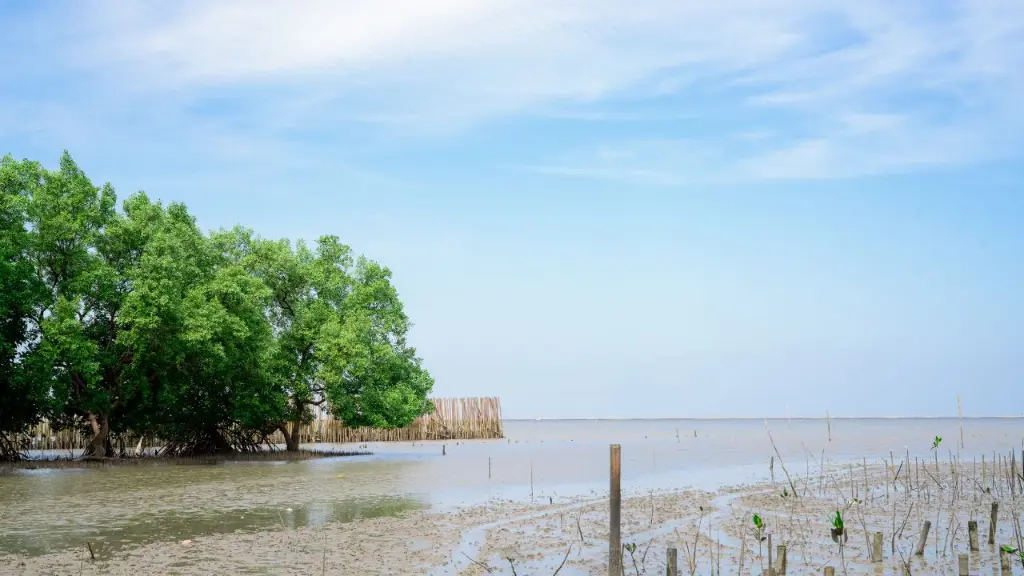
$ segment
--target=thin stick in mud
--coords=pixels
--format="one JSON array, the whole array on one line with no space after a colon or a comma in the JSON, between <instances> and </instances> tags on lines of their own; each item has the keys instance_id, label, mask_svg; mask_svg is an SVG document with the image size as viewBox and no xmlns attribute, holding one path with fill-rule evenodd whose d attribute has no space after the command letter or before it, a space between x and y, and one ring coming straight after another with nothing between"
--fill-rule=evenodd
<instances>
[{"instance_id":1,"label":"thin stick in mud","mask_svg":"<svg viewBox=\"0 0 1024 576\"><path fill-rule=\"evenodd\" d=\"M764 420L767 433L773 448L779 460L782 469L786 477L792 491L794 498L799 498L796 487L791 478L777 447L774 442L767 419L766 417Z\"/></svg>"}]
</instances>

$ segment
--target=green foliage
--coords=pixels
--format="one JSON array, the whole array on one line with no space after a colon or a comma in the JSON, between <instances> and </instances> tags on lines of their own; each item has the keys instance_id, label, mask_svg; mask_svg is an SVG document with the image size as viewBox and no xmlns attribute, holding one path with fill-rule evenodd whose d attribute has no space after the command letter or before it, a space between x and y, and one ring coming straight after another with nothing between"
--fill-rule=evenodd
<instances>
[{"instance_id":1,"label":"green foliage","mask_svg":"<svg viewBox=\"0 0 1024 576\"><path fill-rule=\"evenodd\" d=\"M287 422L298 423L311 418L310 406L329 404L333 413L350 425L403 426L432 407L426 397L434 383L405 337L410 324L387 269L353 254L331 235L320 239L313 250L301 242L263 240L242 229L204 235L183 204L153 202L142 192L128 196L119 209L112 186L95 186L65 152L56 171L5 157L0 164L0 325L0 458L11 439L44 416L59 425L80 427L93 435L92 454L112 455L110 436L129 429L208 450L230 449L246 438L255 441Z\"/></svg>"},{"instance_id":2,"label":"green foliage","mask_svg":"<svg viewBox=\"0 0 1024 576\"><path fill-rule=\"evenodd\" d=\"M43 293L28 255L30 238L26 225L26 191L35 173L35 166L5 157L0 162L0 400L0 459L13 458L18 455L18 448L14 443L14 437L39 420L47 405L47 388L27 375L23 359L25 350L31 346L32 335L28 326Z\"/></svg>"},{"instance_id":3,"label":"green foliage","mask_svg":"<svg viewBox=\"0 0 1024 576\"><path fill-rule=\"evenodd\" d=\"M831 525L834 530L838 533L842 533L844 529L844 523L842 518L841 511L837 510L831 520Z\"/></svg>"},{"instance_id":4,"label":"green foliage","mask_svg":"<svg viewBox=\"0 0 1024 576\"><path fill-rule=\"evenodd\" d=\"M397 293L390 281L391 271L363 258L354 259L350 249L333 236L320 237L314 249L301 242L272 241L254 237L247 231L238 229L219 234L215 241L227 258L240 264L264 283L272 298L267 315L273 328L274 340L271 369L288 398L290 429L283 420L278 427L287 435L300 423L311 419L311 406L329 406L332 413L350 426L401 427L433 408L427 397L434 382L405 338L410 325Z\"/></svg>"},{"instance_id":5,"label":"green foliage","mask_svg":"<svg viewBox=\"0 0 1024 576\"><path fill-rule=\"evenodd\" d=\"M938 448L942 441L942 437L938 436L935 436L931 449L934 450Z\"/></svg>"}]
</instances>

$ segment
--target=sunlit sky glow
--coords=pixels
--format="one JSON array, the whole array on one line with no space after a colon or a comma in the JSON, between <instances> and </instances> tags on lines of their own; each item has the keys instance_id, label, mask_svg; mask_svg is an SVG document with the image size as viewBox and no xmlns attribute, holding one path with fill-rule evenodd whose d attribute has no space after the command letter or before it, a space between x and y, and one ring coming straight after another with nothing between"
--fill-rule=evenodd
<instances>
[{"instance_id":1,"label":"sunlit sky glow","mask_svg":"<svg viewBox=\"0 0 1024 576\"><path fill-rule=\"evenodd\" d=\"M96 0L40 2L0 0L0 151L54 165L65 147L96 182L111 181L123 197L139 188L164 201L184 200L205 229L245 224L267 237L313 238L330 233L390 267L415 324L412 340L435 376L439 396L498 395L509 417L661 417L799 415L955 415L958 392L970 416L1024 413L1024 269L1024 6L1018 0L973 2L934 0L648 0L128 1Z\"/></svg>"}]
</instances>

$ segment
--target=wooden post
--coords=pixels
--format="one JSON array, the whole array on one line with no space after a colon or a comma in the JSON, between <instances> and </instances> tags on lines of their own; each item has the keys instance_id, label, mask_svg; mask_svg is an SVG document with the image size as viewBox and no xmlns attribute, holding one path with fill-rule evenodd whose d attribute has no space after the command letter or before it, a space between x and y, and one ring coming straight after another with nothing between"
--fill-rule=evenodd
<instances>
[{"instance_id":1,"label":"wooden post","mask_svg":"<svg viewBox=\"0 0 1024 576\"><path fill-rule=\"evenodd\" d=\"M978 528L977 521L972 520L968 522L969 547L971 552L975 552L979 551L979 547Z\"/></svg>"},{"instance_id":2,"label":"wooden post","mask_svg":"<svg viewBox=\"0 0 1024 576\"><path fill-rule=\"evenodd\" d=\"M1012 570L1010 558L1008 553L1000 546L999 552L1000 566L1001 570L1001 574L1006 575L1012 575Z\"/></svg>"},{"instance_id":3,"label":"wooden post","mask_svg":"<svg viewBox=\"0 0 1024 576\"><path fill-rule=\"evenodd\" d=\"M824 569L824 576L835 576L835 571L834 567L830 566L825 566Z\"/></svg>"},{"instance_id":4,"label":"wooden post","mask_svg":"<svg viewBox=\"0 0 1024 576\"><path fill-rule=\"evenodd\" d=\"M490 480L492 477L492 461L491 457L488 457L488 479Z\"/></svg>"},{"instance_id":5,"label":"wooden post","mask_svg":"<svg viewBox=\"0 0 1024 576\"><path fill-rule=\"evenodd\" d=\"M998 517L998 502L993 502L991 506L990 525L989 529L988 542L990 546L995 544L996 533Z\"/></svg>"},{"instance_id":6,"label":"wooden post","mask_svg":"<svg viewBox=\"0 0 1024 576\"><path fill-rule=\"evenodd\" d=\"M960 430L960 448L963 449L964 447L964 434L963 425L962 404L960 395L958 393L957 397L958 405L958 411Z\"/></svg>"},{"instance_id":7,"label":"wooden post","mask_svg":"<svg viewBox=\"0 0 1024 576\"><path fill-rule=\"evenodd\" d=\"M530 486L531 504L534 499L534 491L533 468L533 464L531 459L530 466Z\"/></svg>"},{"instance_id":8,"label":"wooden post","mask_svg":"<svg viewBox=\"0 0 1024 576\"><path fill-rule=\"evenodd\" d=\"M785 576L787 569L787 545L777 545L777 552L776 556L777 556L779 567L775 574Z\"/></svg>"},{"instance_id":9,"label":"wooden post","mask_svg":"<svg viewBox=\"0 0 1024 576\"><path fill-rule=\"evenodd\" d=\"M767 533L767 542L768 564L768 576L774 576L773 564L772 559L772 537L771 533Z\"/></svg>"},{"instance_id":10,"label":"wooden post","mask_svg":"<svg viewBox=\"0 0 1024 576\"><path fill-rule=\"evenodd\" d=\"M609 497L610 509L608 576L621 576L622 568L621 523L621 446L613 443L610 447L610 493Z\"/></svg>"},{"instance_id":11,"label":"wooden post","mask_svg":"<svg viewBox=\"0 0 1024 576\"><path fill-rule=\"evenodd\" d=\"M678 567L678 557L677 548L673 546L669 546L667 550L667 576L679 576Z\"/></svg>"},{"instance_id":12,"label":"wooden post","mask_svg":"<svg viewBox=\"0 0 1024 576\"><path fill-rule=\"evenodd\" d=\"M876 532L873 534L872 549L872 563L881 563L883 560L883 536L882 532Z\"/></svg>"},{"instance_id":13,"label":"wooden post","mask_svg":"<svg viewBox=\"0 0 1024 576\"><path fill-rule=\"evenodd\" d=\"M927 542L927 538L931 527L931 523L929 520L925 520L921 529L919 540L915 549L914 555L922 556Z\"/></svg>"},{"instance_id":14,"label":"wooden post","mask_svg":"<svg viewBox=\"0 0 1024 576\"><path fill-rule=\"evenodd\" d=\"M958 557L959 572L959 576L969 576L969 559L968 554L964 553L960 553Z\"/></svg>"}]
</instances>

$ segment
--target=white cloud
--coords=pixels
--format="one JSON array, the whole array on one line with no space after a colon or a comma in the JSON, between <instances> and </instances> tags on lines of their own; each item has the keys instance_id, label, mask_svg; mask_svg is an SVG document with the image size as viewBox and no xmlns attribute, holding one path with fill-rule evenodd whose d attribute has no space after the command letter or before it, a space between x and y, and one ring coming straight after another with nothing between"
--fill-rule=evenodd
<instances>
[{"instance_id":1,"label":"white cloud","mask_svg":"<svg viewBox=\"0 0 1024 576\"><path fill-rule=\"evenodd\" d=\"M709 166L754 178L837 177L975 160L1005 153L1024 120L1024 6L1014 0L976 2L861 0L458 0L369 2L362 0L183 0L176 3L96 0L64 13L76 33L61 54L78 72L117 82L116 99L159 99L181 108L212 93L237 91L252 101L248 119L265 132L359 120L379 130L438 132L463 129L484 120L523 113L599 119L622 118L622 110L600 110L607 100L673 96L685 106L695 90L713 87L722 93L719 104L745 116L785 114L793 123L766 133L762 126L724 130L700 145L718 160ZM576 166L553 159L541 169L566 174L611 174L667 183L677 181L678 144L668 143L650 159L587 158L580 150ZM635 144L611 142L605 148L629 148ZM734 136L738 132L760 135L756 139ZM679 115L700 114L697 105Z\"/></svg>"}]
</instances>

